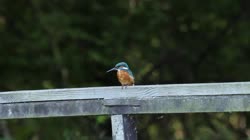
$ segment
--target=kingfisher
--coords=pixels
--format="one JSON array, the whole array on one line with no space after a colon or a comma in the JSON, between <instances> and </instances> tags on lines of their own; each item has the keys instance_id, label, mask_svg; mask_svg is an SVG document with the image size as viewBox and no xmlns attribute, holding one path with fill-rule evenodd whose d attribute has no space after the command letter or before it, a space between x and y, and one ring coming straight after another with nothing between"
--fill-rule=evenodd
<instances>
[{"instance_id":1,"label":"kingfisher","mask_svg":"<svg viewBox=\"0 0 250 140\"><path fill-rule=\"evenodd\" d=\"M128 85L129 86L134 85L134 79L135 79L132 72L129 68L128 64L124 62L120 62L116 64L115 67L114 67L106 72L116 71L115 70L117 71L117 77L122 86L122 90L125 86L126 89Z\"/></svg>"}]
</instances>

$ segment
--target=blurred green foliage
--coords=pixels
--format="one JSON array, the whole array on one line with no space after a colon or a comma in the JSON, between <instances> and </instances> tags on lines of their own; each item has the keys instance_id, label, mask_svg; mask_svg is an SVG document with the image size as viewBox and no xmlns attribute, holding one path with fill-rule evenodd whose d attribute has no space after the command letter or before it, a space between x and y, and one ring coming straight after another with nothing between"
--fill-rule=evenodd
<instances>
[{"instance_id":1,"label":"blurred green foliage","mask_svg":"<svg viewBox=\"0 0 250 140\"><path fill-rule=\"evenodd\" d=\"M127 61L136 76L136 84L158 84L181 83L214 82L241 81L248 81L250 77L249 71L250 67L250 19L249 0L236 0L205 1L191 0L187 1L179 0L170 0L166 1L160 0L120 0L112 1L96 0L86 1L58 0L0 0L0 75L1 79L0 86L1 91L31 89L63 88L119 85L114 74L106 74L105 71L120 61ZM250 139L250 130L249 113L204 113L196 114L138 115L137 120L139 139L148 140L162 140L169 139L182 140L186 139L201 140L221 140ZM0 134L0 140L77 140L100 139L111 139L111 127L109 117L105 116L54 118L14 120L1 121Z\"/></svg>"}]
</instances>

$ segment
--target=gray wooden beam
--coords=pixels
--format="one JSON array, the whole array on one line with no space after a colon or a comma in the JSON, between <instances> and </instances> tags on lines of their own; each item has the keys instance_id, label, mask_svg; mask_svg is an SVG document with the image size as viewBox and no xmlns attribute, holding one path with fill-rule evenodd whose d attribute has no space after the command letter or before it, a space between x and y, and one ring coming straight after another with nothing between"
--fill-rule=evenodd
<instances>
[{"instance_id":1,"label":"gray wooden beam","mask_svg":"<svg viewBox=\"0 0 250 140\"><path fill-rule=\"evenodd\" d=\"M28 118L50 117L69 116L99 115L129 114L144 114L167 113L180 113L211 112L235 112L250 111L250 95L240 95L222 95L210 96L206 95L202 96L201 95L189 96L176 96L164 97L136 99L125 98L117 100L118 99L114 99L111 103L116 105L107 104L107 100L106 102L105 99L95 100L78 100L60 101L38 102L9 103L0 104L0 119ZM134 107L135 99L138 104ZM131 99L131 106L128 105ZM114 103L117 101L119 103Z\"/></svg>"},{"instance_id":2,"label":"gray wooden beam","mask_svg":"<svg viewBox=\"0 0 250 140\"><path fill-rule=\"evenodd\" d=\"M125 140L125 134L124 130L123 117L122 115L113 115L111 116L112 130L112 136L113 140Z\"/></svg>"},{"instance_id":3,"label":"gray wooden beam","mask_svg":"<svg viewBox=\"0 0 250 140\"><path fill-rule=\"evenodd\" d=\"M188 113L203 112L225 112L246 111L250 111L250 82L239 82L237 83L222 83L202 84L158 85L138 86L130 87L122 90L121 87L109 87L87 88L64 89L42 90L19 91L5 92L0 92L0 119L27 118L47 117L68 116L100 115L129 114L140 114L163 113L183 113L190 112Z\"/></svg>"},{"instance_id":4,"label":"gray wooden beam","mask_svg":"<svg viewBox=\"0 0 250 140\"><path fill-rule=\"evenodd\" d=\"M111 116L112 128L112 134L113 140L137 140L137 132L134 117L130 115L113 115Z\"/></svg>"},{"instance_id":5,"label":"gray wooden beam","mask_svg":"<svg viewBox=\"0 0 250 140\"><path fill-rule=\"evenodd\" d=\"M67 100L67 101L71 100L100 99L106 99L129 98L133 98L137 99L142 98L167 97L174 96L191 96L198 95L205 96L228 95L239 95L237 94L246 95L250 95L250 82L236 82L234 83L219 83L197 84L183 84L161 85L157 85L137 86L129 87L126 89L121 89L121 87L104 87L82 88L61 89L41 90L28 90L20 91L0 92L0 103L10 103L27 102L50 101Z\"/></svg>"},{"instance_id":6,"label":"gray wooden beam","mask_svg":"<svg viewBox=\"0 0 250 140\"><path fill-rule=\"evenodd\" d=\"M250 82L237 82L235 83L220 83L198 84L186 84L135 86L122 89L119 87L107 87L85 88L63 89L41 90L14 91L8 92L0 92L0 119L34 118L47 117L73 116L96 115L111 115L113 136L114 140L137 140L135 122L130 114L182 113L209 112L221 112L250 111Z\"/></svg>"}]
</instances>

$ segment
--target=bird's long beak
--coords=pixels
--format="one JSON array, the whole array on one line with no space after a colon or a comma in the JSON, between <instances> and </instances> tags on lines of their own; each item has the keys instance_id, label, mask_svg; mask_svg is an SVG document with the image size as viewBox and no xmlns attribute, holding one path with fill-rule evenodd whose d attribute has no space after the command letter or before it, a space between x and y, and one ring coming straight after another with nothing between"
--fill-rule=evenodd
<instances>
[{"instance_id":1,"label":"bird's long beak","mask_svg":"<svg viewBox=\"0 0 250 140\"><path fill-rule=\"evenodd\" d=\"M114 67L114 68L111 69L106 72L108 72L113 71L118 69Z\"/></svg>"}]
</instances>

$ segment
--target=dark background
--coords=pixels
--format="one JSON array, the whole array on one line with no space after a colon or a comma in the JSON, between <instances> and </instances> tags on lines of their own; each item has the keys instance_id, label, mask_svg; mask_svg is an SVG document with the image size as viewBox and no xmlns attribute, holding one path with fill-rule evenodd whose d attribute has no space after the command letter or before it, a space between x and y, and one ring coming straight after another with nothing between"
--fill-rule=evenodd
<instances>
[{"instance_id":1,"label":"dark background","mask_svg":"<svg viewBox=\"0 0 250 140\"><path fill-rule=\"evenodd\" d=\"M106 70L112 68L117 62L126 61L132 69L136 79L136 84L157 84L219 82L249 81L250 77L250 7L250 0L209 0L205 1L195 0L117 0L111 1L99 0L0 0L0 91L32 89L62 88L119 85L114 73L106 74ZM200 114L173 114L137 115L138 136L140 140L164 140L168 139L177 140L229 140L250 139L250 113L202 113ZM111 138L111 124L108 116L92 116L86 117L51 118L39 119L0 120L0 140L86 140Z\"/></svg>"}]
</instances>

